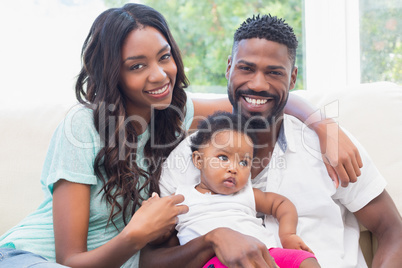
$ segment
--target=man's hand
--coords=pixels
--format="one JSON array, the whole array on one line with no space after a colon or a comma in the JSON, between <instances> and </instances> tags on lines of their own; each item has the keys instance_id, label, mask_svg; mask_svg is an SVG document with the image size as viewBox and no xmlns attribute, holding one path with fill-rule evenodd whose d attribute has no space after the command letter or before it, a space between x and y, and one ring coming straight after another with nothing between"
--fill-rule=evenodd
<instances>
[{"instance_id":1,"label":"man's hand","mask_svg":"<svg viewBox=\"0 0 402 268\"><path fill-rule=\"evenodd\" d=\"M216 255L223 264L229 267L267 267L272 268L277 267L274 260L270 255L268 250L262 242L250 236L244 235L228 228L218 228L205 235L205 239L211 244Z\"/></svg>"}]
</instances>

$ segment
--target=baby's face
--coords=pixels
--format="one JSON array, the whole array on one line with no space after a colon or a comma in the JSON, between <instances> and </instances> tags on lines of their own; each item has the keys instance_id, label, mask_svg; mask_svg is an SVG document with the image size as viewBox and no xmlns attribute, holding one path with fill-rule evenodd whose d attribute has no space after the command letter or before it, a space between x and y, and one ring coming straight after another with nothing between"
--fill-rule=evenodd
<instances>
[{"instance_id":1,"label":"baby's face","mask_svg":"<svg viewBox=\"0 0 402 268\"><path fill-rule=\"evenodd\" d=\"M242 189L246 184L250 176L253 153L253 145L252 140L246 135L235 131L225 130L215 134L209 143L201 146L201 148L193 153L193 161L196 166L201 172L201 183L197 186L197 190L203 193L210 192L213 194L224 194L226 195L235 193Z\"/></svg>"}]
</instances>

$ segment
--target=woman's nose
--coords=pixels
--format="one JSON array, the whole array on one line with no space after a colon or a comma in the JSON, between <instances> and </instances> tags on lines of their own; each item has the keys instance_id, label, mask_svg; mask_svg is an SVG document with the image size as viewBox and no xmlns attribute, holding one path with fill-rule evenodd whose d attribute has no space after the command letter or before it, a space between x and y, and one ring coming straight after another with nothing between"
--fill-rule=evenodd
<instances>
[{"instance_id":1,"label":"woman's nose","mask_svg":"<svg viewBox=\"0 0 402 268\"><path fill-rule=\"evenodd\" d=\"M166 79L167 75L163 67L157 64L155 64L155 65L151 70L151 72L149 76L149 81L152 82L158 82L162 81Z\"/></svg>"}]
</instances>

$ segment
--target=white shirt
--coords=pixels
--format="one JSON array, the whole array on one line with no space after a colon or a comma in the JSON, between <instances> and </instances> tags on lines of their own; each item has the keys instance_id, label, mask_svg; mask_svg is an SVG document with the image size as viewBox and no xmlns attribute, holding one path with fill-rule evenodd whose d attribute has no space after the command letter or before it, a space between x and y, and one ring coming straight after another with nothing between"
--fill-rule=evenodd
<instances>
[{"instance_id":1,"label":"white shirt","mask_svg":"<svg viewBox=\"0 0 402 268\"><path fill-rule=\"evenodd\" d=\"M219 227L227 227L246 235L252 236L259 240L267 246L267 248L274 247L276 243L274 235L262 225L262 219L256 217L255 199L251 184L249 181L245 187L235 194L228 195L201 193L195 189L196 185L179 185L175 194L182 194L185 198L183 203L189 207L189 212L178 216L178 222L176 226L177 234L181 245L185 244L195 238L203 235Z\"/></svg>"},{"instance_id":2,"label":"white shirt","mask_svg":"<svg viewBox=\"0 0 402 268\"><path fill-rule=\"evenodd\" d=\"M291 116L285 115L280 135L274 149L269 165L258 175L252 181L253 187L283 195L290 199L296 207L299 215L297 233L314 252L321 266L338 268L343 267L367 267L358 243L360 231L358 223L352 212L356 212L380 194L385 188L386 184L385 180L373 164L364 148L350 135L349 136L359 150L364 165L361 170L362 174L356 183L351 184L346 188L340 187L336 189L328 174L321 157L318 138L316 134L297 119ZM160 184L162 197L175 193L177 186L182 184L191 185L199 182L199 170L194 167L191 160L191 150L189 146L189 137L174 149L166 161L163 169ZM266 228L273 232L279 242L277 221L271 216L265 216L265 222Z\"/></svg>"}]
</instances>

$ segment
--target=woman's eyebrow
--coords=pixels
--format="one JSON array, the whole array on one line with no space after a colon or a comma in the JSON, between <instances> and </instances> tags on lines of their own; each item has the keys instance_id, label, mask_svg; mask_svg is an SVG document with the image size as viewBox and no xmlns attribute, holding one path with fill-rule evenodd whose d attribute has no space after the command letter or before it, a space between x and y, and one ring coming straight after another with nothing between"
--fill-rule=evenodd
<instances>
[{"instance_id":1,"label":"woman's eyebrow","mask_svg":"<svg viewBox=\"0 0 402 268\"><path fill-rule=\"evenodd\" d=\"M133 60L142 59L146 57L143 55L139 55L137 56L131 56L126 58L123 62L123 63L129 60ZM158 55L167 50L171 48L170 47L169 44L167 44L161 48L158 52L157 55Z\"/></svg>"}]
</instances>

